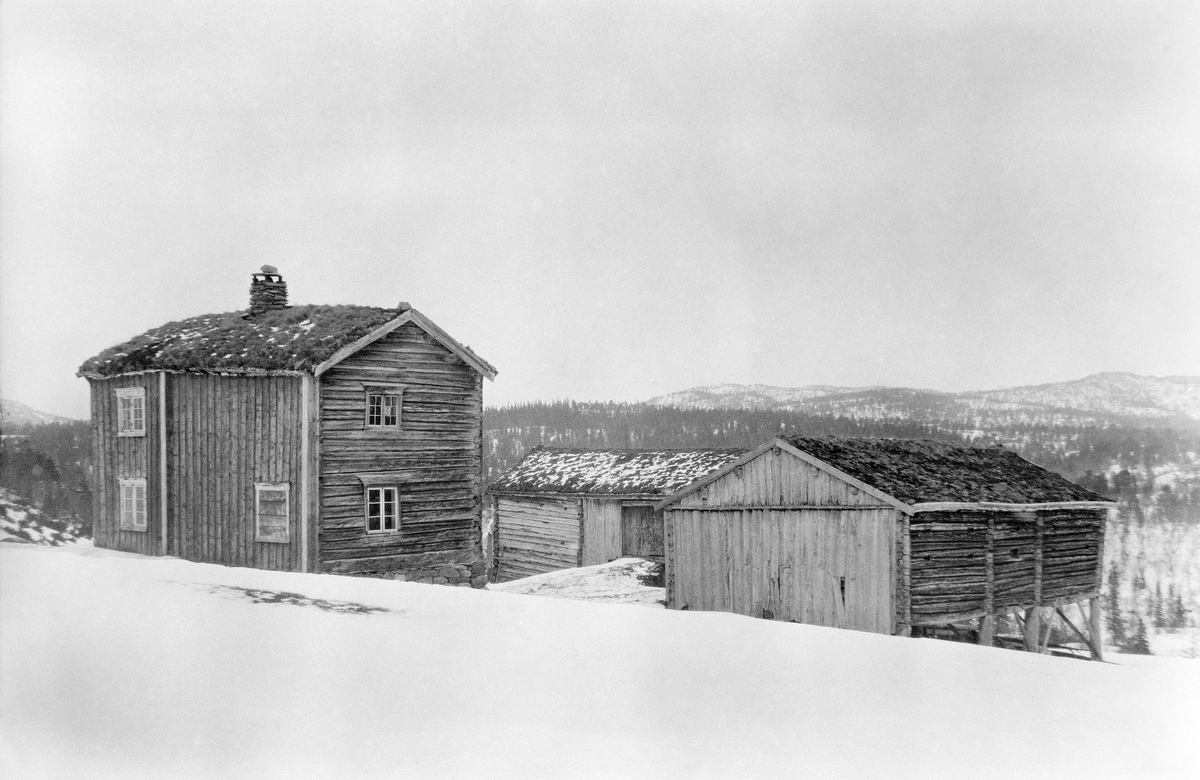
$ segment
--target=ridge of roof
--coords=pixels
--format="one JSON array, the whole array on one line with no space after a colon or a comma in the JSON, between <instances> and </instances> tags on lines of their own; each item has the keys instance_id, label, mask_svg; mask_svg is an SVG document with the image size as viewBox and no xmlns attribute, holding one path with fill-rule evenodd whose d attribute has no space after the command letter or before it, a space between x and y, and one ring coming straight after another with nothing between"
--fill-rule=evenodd
<instances>
[{"instance_id":1,"label":"ridge of roof","mask_svg":"<svg viewBox=\"0 0 1200 780\"><path fill-rule=\"evenodd\" d=\"M1029 504L1089 501L1104 502L1108 500L1053 472L1026 460L1013 451L998 447L978 447L925 439L903 439L790 436L783 441L856 479L908 504L940 502Z\"/></svg>"},{"instance_id":2,"label":"ridge of roof","mask_svg":"<svg viewBox=\"0 0 1200 780\"><path fill-rule=\"evenodd\" d=\"M664 495L733 460L744 453L745 449L719 448L639 450L559 448L540 445L529 451L523 459L498 477L487 490L492 493L566 493L600 495Z\"/></svg>"},{"instance_id":3,"label":"ridge of roof","mask_svg":"<svg viewBox=\"0 0 1200 780\"><path fill-rule=\"evenodd\" d=\"M265 311L251 316L248 310L203 315L166 323L95 355L80 366L77 375L98 378L145 371L258 373L263 372L312 372L332 358L360 343L367 344L390 323L408 318L491 379L496 369L417 312L367 306L309 304Z\"/></svg>"}]
</instances>

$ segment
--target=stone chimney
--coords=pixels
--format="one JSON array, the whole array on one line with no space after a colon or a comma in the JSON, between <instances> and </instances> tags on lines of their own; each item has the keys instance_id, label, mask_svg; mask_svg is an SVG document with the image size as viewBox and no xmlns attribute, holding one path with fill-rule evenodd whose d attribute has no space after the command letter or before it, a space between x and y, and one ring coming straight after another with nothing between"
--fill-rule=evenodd
<instances>
[{"instance_id":1,"label":"stone chimney","mask_svg":"<svg viewBox=\"0 0 1200 780\"><path fill-rule=\"evenodd\" d=\"M249 316L257 315L266 311L284 309L288 307L287 296L287 284L274 266L264 265L258 273L253 273L250 291L250 299Z\"/></svg>"}]
</instances>

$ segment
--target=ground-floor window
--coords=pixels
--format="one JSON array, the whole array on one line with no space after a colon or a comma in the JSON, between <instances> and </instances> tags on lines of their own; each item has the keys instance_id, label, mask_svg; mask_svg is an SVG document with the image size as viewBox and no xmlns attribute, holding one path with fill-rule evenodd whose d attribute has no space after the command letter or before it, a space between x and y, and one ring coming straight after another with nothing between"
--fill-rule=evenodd
<instances>
[{"instance_id":1,"label":"ground-floor window","mask_svg":"<svg viewBox=\"0 0 1200 780\"><path fill-rule=\"evenodd\" d=\"M286 483L256 483L255 540L259 542L289 543L289 500L290 486Z\"/></svg>"},{"instance_id":2,"label":"ground-floor window","mask_svg":"<svg viewBox=\"0 0 1200 780\"><path fill-rule=\"evenodd\" d=\"M366 521L368 533L397 532L399 525L399 511L398 488L394 486L384 487L366 487Z\"/></svg>"},{"instance_id":3,"label":"ground-floor window","mask_svg":"<svg viewBox=\"0 0 1200 780\"><path fill-rule=\"evenodd\" d=\"M146 492L146 479L142 478L119 479L120 491L120 526L121 530L145 531L147 527Z\"/></svg>"}]
</instances>

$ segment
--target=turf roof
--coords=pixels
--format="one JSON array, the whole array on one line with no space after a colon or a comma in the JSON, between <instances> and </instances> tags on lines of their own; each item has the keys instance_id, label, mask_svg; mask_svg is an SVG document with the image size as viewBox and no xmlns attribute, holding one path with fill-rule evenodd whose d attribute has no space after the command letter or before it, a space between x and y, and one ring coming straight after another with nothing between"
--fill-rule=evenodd
<instances>
[{"instance_id":1,"label":"turf roof","mask_svg":"<svg viewBox=\"0 0 1200 780\"><path fill-rule=\"evenodd\" d=\"M145 370L196 371L311 370L339 350L400 315L396 310L352 305L306 305L267 311L247 319L244 311L205 315L166 324L106 350L84 362L78 372L85 376L110 376Z\"/></svg>"},{"instance_id":2,"label":"turf roof","mask_svg":"<svg viewBox=\"0 0 1200 780\"><path fill-rule=\"evenodd\" d=\"M794 447L905 503L946 502L1048 503L1079 501L1102 501L1106 499L1022 458L1014 452L996 447L971 447L930 440L885 439L837 437L793 437L786 440Z\"/></svg>"},{"instance_id":3,"label":"turf roof","mask_svg":"<svg viewBox=\"0 0 1200 780\"><path fill-rule=\"evenodd\" d=\"M614 495L667 495L741 456L746 450L733 449L624 451L557 448L540 446L535 448L520 462L502 474L488 489L494 493L560 493Z\"/></svg>"}]
</instances>

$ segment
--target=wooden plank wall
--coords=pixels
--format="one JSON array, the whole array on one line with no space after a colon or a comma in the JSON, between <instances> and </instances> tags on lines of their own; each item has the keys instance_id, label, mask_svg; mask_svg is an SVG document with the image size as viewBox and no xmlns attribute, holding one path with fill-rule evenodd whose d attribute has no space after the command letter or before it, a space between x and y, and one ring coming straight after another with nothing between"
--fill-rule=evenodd
<instances>
[{"instance_id":1,"label":"wooden plank wall","mask_svg":"<svg viewBox=\"0 0 1200 780\"><path fill-rule=\"evenodd\" d=\"M773 448L701 489L682 498L679 506L723 506L872 505L883 505L879 500L784 451Z\"/></svg>"},{"instance_id":2,"label":"wooden plank wall","mask_svg":"<svg viewBox=\"0 0 1200 780\"><path fill-rule=\"evenodd\" d=\"M101 380L90 379L92 435L96 478L93 499L94 544L99 547L149 555L159 555L162 526L161 491L159 476L159 376L156 372ZM146 478L147 528L143 531L120 530L120 492L119 481L123 478ZM145 415L146 435L139 437L121 437L117 436L118 414L116 388L140 387L145 389Z\"/></svg>"},{"instance_id":3,"label":"wooden plank wall","mask_svg":"<svg viewBox=\"0 0 1200 780\"><path fill-rule=\"evenodd\" d=\"M910 520L913 624L939 624L988 614L988 597L991 590L990 614L999 615L1041 605L1077 602L1099 592L1101 586L1097 572L1102 549L1105 510L1075 509L1051 509L1022 512L959 511L919 513ZM993 580L988 580L989 549Z\"/></svg>"},{"instance_id":4,"label":"wooden plank wall","mask_svg":"<svg viewBox=\"0 0 1200 780\"><path fill-rule=\"evenodd\" d=\"M606 563L622 556L621 525L621 505L619 501L610 499L583 498L582 505L583 517L580 566L588 566Z\"/></svg>"},{"instance_id":5,"label":"wooden plank wall","mask_svg":"<svg viewBox=\"0 0 1200 780\"><path fill-rule=\"evenodd\" d=\"M481 556L482 471L482 376L417 326L409 322L360 351L320 376L320 522L318 543L321 571L337 573L386 574L404 569L407 556L452 552ZM364 488L357 475L367 473L400 474L400 531L393 534L366 534ZM399 432L364 431L365 383L404 384L401 402L401 423Z\"/></svg>"},{"instance_id":6,"label":"wooden plank wall","mask_svg":"<svg viewBox=\"0 0 1200 780\"><path fill-rule=\"evenodd\" d=\"M583 512L580 499L537 498L533 497L499 497L496 510L497 568L496 581L502 582L579 565L580 534Z\"/></svg>"},{"instance_id":7,"label":"wooden plank wall","mask_svg":"<svg viewBox=\"0 0 1200 780\"><path fill-rule=\"evenodd\" d=\"M881 507L866 509L736 510L667 508L666 520L670 551L668 603L672 608L730 612L760 617L891 634L894 620L895 510Z\"/></svg>"},{"instance_id":8,"label":"wooden plank wall","mask_svg":"<svg viewBox=\"0 0 1200 780\"><path fill-rule=\"evenodd\" d=\"M661 512L655 512L652 506L626 505L621 508L621 556L639 557L661 561L664 555L663 542L663 517Z\"/></svg>"},{"instance_id":9,"label":"wooden plank wall","mask_svg":"<svg viewBox=\"0 0 1200 780\"><path fill-rule=\"evenodd\" d=\"M301 377L297 376L227 376L177 373L168 378L170 434L168 438L168 510L172 519L168 537L168 551L185 559L267 569L299 571L301 567L300 490ZM289 483L289 544L254 542L255 482Z\"/></svg>"}]
</instances>

